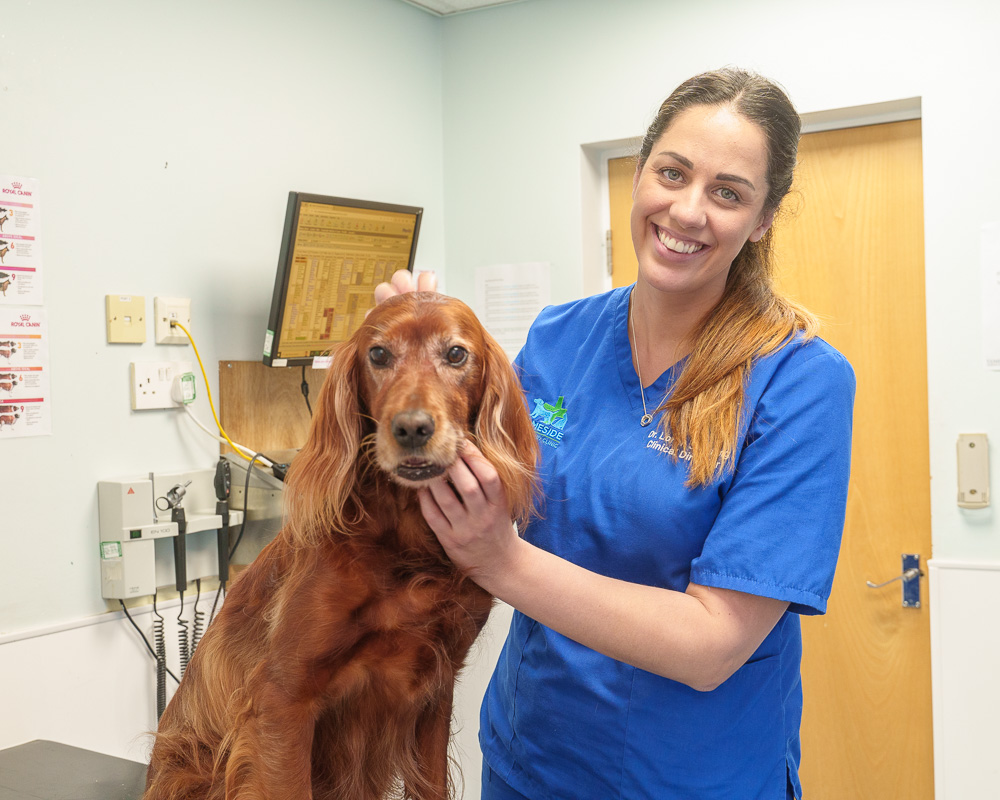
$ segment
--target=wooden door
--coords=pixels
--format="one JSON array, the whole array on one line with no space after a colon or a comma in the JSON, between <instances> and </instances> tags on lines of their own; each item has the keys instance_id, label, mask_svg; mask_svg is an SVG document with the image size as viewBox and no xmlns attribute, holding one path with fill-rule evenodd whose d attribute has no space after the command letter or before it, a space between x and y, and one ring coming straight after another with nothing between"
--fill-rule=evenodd
<instances>
[{"instance_id":1,"label":"wooden door","mask_svg":"<svg viewBox=\"0 0 1000 800\"><path fill-rule=\"evenodd\" d=\"M634 157L623 157L608 160L609 202L611 233L610 238L613 288L628 285L635 281L638 267L631 237L630 216L632 201L633 178L637 162Z\"/></svg>"},{"instance_id":2,"label":"wooden door","mask_svg":"<svg viewBox=\"0 0 1000 800\"><path fill-rule=\"evenodd\" d=\"M803 678L805 701L801 774L807 800L883 800L889 798L932 800L934 794L928 596L926 577L921 582L921 608L903 608L899 582L875 591L865 581L881 582L900 574L902 553L920 554L922 566L931 555L921 147L919 120L810 134L803 137L794 193L775 229L780 288L823 317L823 336L849 358L858 377L850 489L843 547L827 615L802 619L804 643Z\"/></svg>"}]
</instances>

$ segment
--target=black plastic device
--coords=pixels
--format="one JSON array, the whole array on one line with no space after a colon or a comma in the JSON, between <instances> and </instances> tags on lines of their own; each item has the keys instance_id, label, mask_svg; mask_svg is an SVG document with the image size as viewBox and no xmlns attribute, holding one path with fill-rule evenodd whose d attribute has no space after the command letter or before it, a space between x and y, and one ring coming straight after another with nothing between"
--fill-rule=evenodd
<instances>
[{"instance_id":1,"label":"black plastic device","mask_svg":"<svg viewBox=\"0 0 1000 800\"><path fill-rule=\"evenodd\" d=\"M225 583L229 576L229 533L230 521L229 500L231 488L231 470L229 462L223 458L218 461L214 481L214 485L217 499L216 512L221 517L222 523L217 532L217 544L219 577L220 583Z\"/></svg>"},{"instance_id":2,"label":"black plastic device","mask_svg":"<svg viewBox=\"0 0 1000 800\"><path fill-rule=\"evenodd\" d=\"M178 531L173 542L175 565L176 588L182 595L187 586L186 569L186 518L182 503L190 481L184 484L177 484L167 491L166 496L156 499L157 509L161 500L165 501L171 512L171 521L177 523Z\"/></svg>"}]
</instances>

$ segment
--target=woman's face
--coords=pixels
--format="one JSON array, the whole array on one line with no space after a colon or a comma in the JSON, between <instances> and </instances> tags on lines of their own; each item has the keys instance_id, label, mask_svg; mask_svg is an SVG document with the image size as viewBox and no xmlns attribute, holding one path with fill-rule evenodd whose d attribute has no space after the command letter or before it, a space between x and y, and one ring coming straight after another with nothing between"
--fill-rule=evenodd
<instances>
[{"instance_id":1,"label":"woman's face","mask_svg":"<svg viewBox=\"0 0 1000 800\"><path fill-rule=\"evenodd\" d=\"M773 222L773 212L764 213L764 203L767 193L767 142L761 128L727 106L693 106L678 114L653 146L645 164L637 169L634 178L631 231L639 269L639 282L709 311L721 298L732 262L747 240L758 241Z\"/></svg>"}]
</instances>

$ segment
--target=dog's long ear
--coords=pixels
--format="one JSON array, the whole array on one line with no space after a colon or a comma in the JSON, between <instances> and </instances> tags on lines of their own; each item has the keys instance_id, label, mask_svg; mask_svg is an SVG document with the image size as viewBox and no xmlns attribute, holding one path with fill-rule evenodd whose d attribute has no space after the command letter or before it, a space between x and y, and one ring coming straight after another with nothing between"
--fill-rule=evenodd
<instances>
[{"instance_id":1,"label":"dog's long ear","mask_svg":"<svg viewBox=\"0 0 1000 800\"><path fill-rule=\"evenodd\" d=\"M484 331L486 345L482 383L483 391L474 428L478 446L497 470L507 492L512 519L524 523L535 511L539 493L536 472L539 456L539 448L536 435L532 426L521 387L504 350L491 336Z\"/></svg>"},{"instance_id":2,"label":"dog's long ear","mask_svg":"<svg viewBox=\"0 0 1000 800\"><path fill-rule=\"evenodd\" d=\"M319 395L307 441L292 463L286 482L288 523L296 536L309 540L322 533L332 531L347 532L354 516L360 511L356 499L363 423L359 398L359 372L356 340L352 338L333 349L331 365Z\"/></svg>"}]
</instances>

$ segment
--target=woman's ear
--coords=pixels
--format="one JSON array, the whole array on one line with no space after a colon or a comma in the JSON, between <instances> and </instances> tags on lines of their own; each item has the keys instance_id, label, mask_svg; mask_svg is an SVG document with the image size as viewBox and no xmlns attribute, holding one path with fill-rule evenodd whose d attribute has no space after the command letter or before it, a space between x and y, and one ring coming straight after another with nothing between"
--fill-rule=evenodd
<instances>
[{"instance_id":1,"label":"woman's ear","mask_svg":"<svg viewBox=\"0 0 1000 800\"><path fill-rule=\"evenodd\" d=\"M758 242L764 235L773 223L775 215L774 210L763 213L759 224L749 236L749 241L754 242Z\"/></svg>"}]
</instances>

